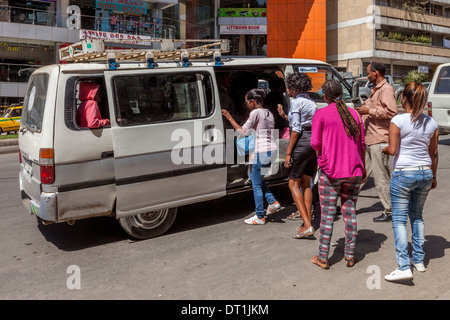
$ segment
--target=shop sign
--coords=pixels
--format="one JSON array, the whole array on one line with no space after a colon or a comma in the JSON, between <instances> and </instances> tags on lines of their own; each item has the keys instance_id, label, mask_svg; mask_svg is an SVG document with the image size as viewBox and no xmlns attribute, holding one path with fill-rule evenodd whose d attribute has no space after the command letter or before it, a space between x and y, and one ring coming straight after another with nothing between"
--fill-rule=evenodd
<instances>
[{"instance_id":1,"label":"shop sign","mask_svg":"<svg viewBox=\"0 0 450 320\"><path fill-rule=\"evenodd\" d=\"M219 8L218 11L218 17L267 17L267 8Z\"/></svg>"},{"instance_id":2,"label":"shop sign","mask_svg":"<svg viewBox=\"0 0 450 320\"><path fill-rule=\"evenodd\" d=\"M137 35L129 34L125 34L109 32L86 30L82 29L84 30L80 30L80 40L87 39L93 39L114 40L148 40L153 38L150 36Z\"/></svg>"},{"instance_id":3,"label":"shop sign","mask_svg":"<svg viewBox=\"0 0 450 320\"><path fill-rule=\"evenodd\" d=\"M125 14L131 14L142 15L147 14L147 3L143 1L137 0L96 0L96 8L103 10L110 10L114 12L119 12Z\"/></svg>"},{"instance_id":4,"label":"shop sign","mask_svg":"<svg viewBox=\"0 0 450 320\"><path fill-rule=\"evenodd\" d=\"M429 72L429 67L426 65L420 65L418 66L418 70L421 74L422 73L428 74Z\"/></svg>"},{"instance_id":5,"label":"shop sign","mask_svg":"<svg viewBox=\"0 0 450 320\"><path fill-rule=\"evenodd\" d=\"M267 34L267 26L265 25L221 25L220 28L220 34L224 35L227 34Z\"/></svg>"},{"instance_id":6,"label":"shop sign","mask_svg":"<svg viewBox=\"0 0 450 320\"><path fill-rule=\"evenodd\" d=\"M21 46L17 46L11 45L7 42L0 42L0 48L3 47L5 47L7 51L16 52L20 52L22 51L22 47Z\"/></svg>"}]
</instances>

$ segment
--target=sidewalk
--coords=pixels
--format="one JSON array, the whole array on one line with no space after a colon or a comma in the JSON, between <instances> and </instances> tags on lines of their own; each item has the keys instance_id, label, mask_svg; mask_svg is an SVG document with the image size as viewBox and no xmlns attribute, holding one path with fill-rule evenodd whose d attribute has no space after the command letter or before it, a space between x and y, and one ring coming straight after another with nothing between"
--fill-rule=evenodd
<instances>
[{"instance_id":1,"label":"sidewalk","mask_svg":"<svg viewBox=\"0 0 450 320\"><path fill-rule=\"evenodd\" d=\"M18 138L14 138L10 139L0 139L0 154L2 154L15 153L19 151L18 140Z\"/></svg>"}]
</instances>

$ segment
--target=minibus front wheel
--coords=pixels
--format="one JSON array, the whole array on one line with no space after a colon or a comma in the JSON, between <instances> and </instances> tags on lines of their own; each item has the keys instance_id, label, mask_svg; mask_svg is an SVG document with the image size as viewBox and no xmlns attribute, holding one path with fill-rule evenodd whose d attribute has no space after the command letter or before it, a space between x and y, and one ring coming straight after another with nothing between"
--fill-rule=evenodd
<instances>
[{"instance_id":1,"label":"minibus front wheel","mask_svg":"<svg viewBox=\"0 0 450 320\"><path fill-rule=\"evenodd\" d=\"M119 218L119 223L126 233L133 237L137 239L146 239L155 237L159 236L163 234L170 228L174 221L176 217L177 212L177 208L169 208L167 209L163 209L157 210L147 213L126 217Z\"/></svg>"}]
</instances>

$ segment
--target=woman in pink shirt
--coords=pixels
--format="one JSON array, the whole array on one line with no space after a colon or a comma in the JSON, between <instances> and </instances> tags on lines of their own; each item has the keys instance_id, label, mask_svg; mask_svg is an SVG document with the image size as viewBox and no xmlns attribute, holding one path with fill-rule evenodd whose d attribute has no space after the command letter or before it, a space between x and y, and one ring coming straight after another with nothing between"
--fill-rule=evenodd
<instances>
[{"instance_id":1,"label":"woman in pink shirt","mask_svg":"<svg viewBox=\"0 0 450 320\"><path fill-rule=\"evenodd\" d=\"M342 99L343 90L341 84L336 80L329 80L323 84L322 90L328 106L317 110L312 121L312 127L311 146L317 151L318 163L320 169L319 190L322 213L320 229L319 248L319 255L312 258L313 263L325 269L329 269L328 256L330 243L336 211L336 204L339 194L341 198L342 213L346 230L345 250L344 250L346 265L351 268L354 264L354 251L357 231L356 218L356 204L362 179L365 175L364 153L365 149L364 130L364 125L357 111L348 107Z\"/></svg>"}]
</instances>

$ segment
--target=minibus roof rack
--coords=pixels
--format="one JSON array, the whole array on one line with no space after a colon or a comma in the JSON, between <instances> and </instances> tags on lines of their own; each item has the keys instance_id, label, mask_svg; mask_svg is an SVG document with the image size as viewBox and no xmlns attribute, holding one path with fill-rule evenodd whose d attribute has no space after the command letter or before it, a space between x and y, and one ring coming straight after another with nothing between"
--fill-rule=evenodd
<instances>
[{"instance_id":1,"label":"minibus roof rack","mask_svg":"<svg viewBox=\"0 0 450 320\"><path fill-rule=\"evenodd\" d=\"M60 49L59 52L61 61L80 63L81 62L106 61L110 64L110 69L114 69L115 61L132 61L147 62L151 68L155 61L173 61L177 60L182 62L184 67L188 65L189 59L202 58L212 56L216 63L220 63L221 54L230 51L230 40L226 39L204 39L182 40L170 39L118 40L90 39L89 38ZM105 49L106 46L113 47L117 47L114 49Z\"/></svg>"}]
</instances>

